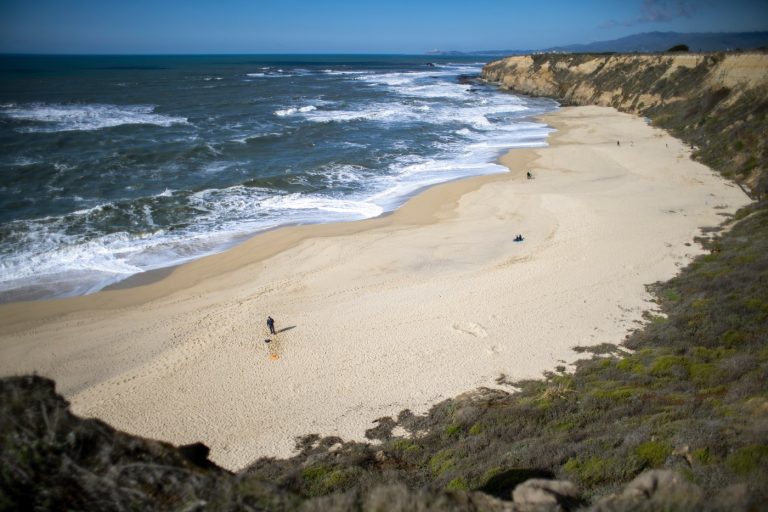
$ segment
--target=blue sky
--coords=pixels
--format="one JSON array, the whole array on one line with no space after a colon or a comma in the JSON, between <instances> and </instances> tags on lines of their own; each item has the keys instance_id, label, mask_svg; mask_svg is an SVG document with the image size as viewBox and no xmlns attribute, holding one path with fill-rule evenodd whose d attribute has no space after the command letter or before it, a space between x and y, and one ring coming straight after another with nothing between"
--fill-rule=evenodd
<instances>
[{"instance_id":1,"label":"blue sky","mask_svg":"<svg viewBox=\"0 0 768 512\"><path fill-rule=\"evenodd\" d=\"M559 45L612 39L635 33L653 31L704 32L768 30L768 0L582 0L559 1L475 0L121 0L0 0L0 52L43 53L350 53L422 53L429 50L538 49Z\"/></svg>"}]
</instances>

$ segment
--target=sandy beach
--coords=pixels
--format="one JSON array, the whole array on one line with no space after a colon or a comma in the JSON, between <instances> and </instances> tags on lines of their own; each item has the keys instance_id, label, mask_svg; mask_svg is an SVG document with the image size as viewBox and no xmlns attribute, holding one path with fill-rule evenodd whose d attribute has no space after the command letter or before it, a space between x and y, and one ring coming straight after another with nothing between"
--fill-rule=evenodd
<instances>
[{"instance_id":1,"label":"sandy beach","mask_svg":"<svg viewBox=\"0 0 768 512\"><path fill-rule=\"evenodd\" d=\"M101 419L127 432L180 444L201 441L211 447L211 460L235 471L260 456L289 456L296 436L313 433L360 440L375 419L408 409L422 413L436 402L482 386L493 387L500 373L512 379L531 378L581 357L572 347L618 342L639 323L643 311L653 308L644 285L669 278L701 250L693 241L703 227L716 225L750 199L735 185L690 159L690 148L638 117L602 107L571 107L542 118L555 129L548 148L512 151L500 159L512 172L448 183L425 190L393 214L361 222L289 227L264 233L229 251L185 264L155 282L71 299L0 305L0 376L35 372L53 378L77 414ZM279 333L267 343L266 315L275 317ZM526 237L522 243L512 241L517 233Z\"/></svg>"}]
</instances>

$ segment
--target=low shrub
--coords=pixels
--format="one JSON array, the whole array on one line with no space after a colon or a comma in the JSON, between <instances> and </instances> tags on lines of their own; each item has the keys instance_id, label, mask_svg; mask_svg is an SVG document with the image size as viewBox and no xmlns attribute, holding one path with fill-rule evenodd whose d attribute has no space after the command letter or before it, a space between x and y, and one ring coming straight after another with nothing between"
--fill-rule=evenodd
<instances>
[{"instance_id":1,"label":"low shrub","mask_svg":"<svg viewBox=\"0 0 768 512\"><path fill-rule=\"evenodd\" d=\"M762 444L757 445L752 445L740 448L727 457L726 463L733 472L739 475L746 475L760 470L763 475L768 471L768 445Z\"/></svg>"},{"instance_id":2,"label":"low shrub","mask_svg":"<svg viewBox=\"0 0 768 512\"><path fill-rule=\"evenodd\" d=\"M637 446L634 451L637 456L647 465L650 467L657 467L662 465L667 458L672 452L671 447L665 443L660 441L647 441Z\"/></svg>"}]
</instances>

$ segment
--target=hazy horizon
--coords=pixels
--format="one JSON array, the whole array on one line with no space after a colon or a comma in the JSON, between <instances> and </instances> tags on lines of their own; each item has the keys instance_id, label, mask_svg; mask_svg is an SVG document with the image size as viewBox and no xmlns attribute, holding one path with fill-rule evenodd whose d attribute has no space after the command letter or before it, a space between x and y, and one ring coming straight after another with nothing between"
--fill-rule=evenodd
<instances>
[{"instance_id":1,"label":"hazy horizon","mask_svg":"<svg viewBox=\"0 0 768 512\"><path fill-rule=\"evenodd\" d=\"M109 1L83 0L74 5L60 0L40 0L33 3L14 0L0 0L0 54L140 55L349 54L419 55L431 51L526 50L615 39L643 32L747 32L768 30L768 3L748 0L735 0L726 4L705 0L641 0L622 3L594 0L578 3L555 1L537 5L489 0L479 0L471 5L458 0L425 0L415 4L401 0L382 3L329 0L318 2L298 0L251 2L240 0L213 3L209 0L169 1L160 5L144 0L128 3Z\"/></svg>"}]
</instances>

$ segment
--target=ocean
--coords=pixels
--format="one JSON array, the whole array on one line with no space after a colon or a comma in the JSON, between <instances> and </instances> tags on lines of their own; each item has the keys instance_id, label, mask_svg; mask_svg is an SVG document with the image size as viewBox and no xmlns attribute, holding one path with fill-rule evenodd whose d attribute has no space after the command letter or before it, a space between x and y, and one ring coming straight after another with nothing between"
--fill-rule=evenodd
<instances>
[{"instance_id":1,"label":"ocean","mask_svg":"<svg viewBox=\"0 0 768 512\"><path fill-rule=\"evenodd\" d=\"M422 188L466 176L505 172L495 161L508 148L544 146L549 129L531 117L557 109L555 101L507 94L476 79L483 64L475 58L387 55L90 56L5 56L0 56L0 302L54 298L92 293L137 273L170 266L227 249L258 232L284 225L347 221L374 217L393 210Z\"/></svg>"}]
</instances>

